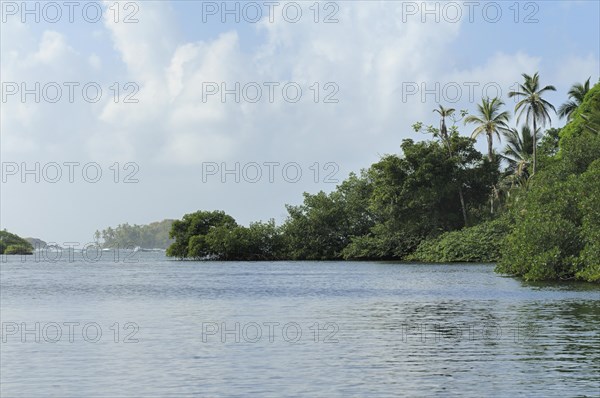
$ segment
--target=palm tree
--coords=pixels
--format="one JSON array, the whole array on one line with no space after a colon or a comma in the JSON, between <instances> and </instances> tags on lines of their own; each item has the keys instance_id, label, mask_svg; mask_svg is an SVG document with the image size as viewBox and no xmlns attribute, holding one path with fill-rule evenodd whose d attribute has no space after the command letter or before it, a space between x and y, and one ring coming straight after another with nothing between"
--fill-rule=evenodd
<instances>
[{"instance_id":1,"label":"palm tree","mask_svg":"<svg viewBox=\"0 0 600 398\"><path fill-rule=\"evenodd\" d=\"M508 162L508 166L507 171L511 173L517 180L527 179L528 169L533 155L534 141L534 137L528 125L522 127L520 132L515 128L504 130L502 132L508 143L502 153L501 157ZM535 141L539 140L541 134L538 128Z\"/></svg>"},{"instance_id":2,"label":"palm tree","mask_svg":"<svg viewBox=\"0 0 600 398\"><path fill-rule=\"evenodd\" d=\"M433 112L437 112L440 116L440 133L442 141L446 144L450 158L453 156L452 149L445 120L446 117L450 117L456 110L453 108L445 108L440 104L438 109L434 109ZM458 181L459 196L464 224L465 228L468 224L468 219L465 201L464 196L462 189L462 182Z\"/></svg>"},{"instance_id":3,"label":"palm tree","mask_svg":"<svg viewBox=\"0 0 600 398\"><path fill-rule=\"evenodd\" d=\"M486 135L488 143L488 160L494 161L493 146L493 141L494 133L500 140L500 136L499 132L504 129L508 129L507 123L509 119L509 115L507 111L500 112L500 107L505 104L498 98L490 99L485 97L478 106L478 110L479 116L470 115L465 118L465 124L470 123L478 125L472 133L472 138L476 138L482 134Z\"/></svg>"},{"instance_id":4,"label":"palm tree","mask_svg":"<svg viewBox=\"0 0 600 398\"><path fill-rule=\"evenodd\" d=\"M439 109L434 109L433 112L437 112L440 116L441 117L440 124L440 133L442 138L446 143L448 139L448 134L446 125L445 120L446 117L449 117L454 113L455 109L453 108L445 108L441 105L439 105Z\"/></svg>"},{"instance_id":5,"label":"palm tree","mask_svg":"<svg viewBox=\"0 0 600 398\"><path fill-rule=\"evenodd\" d=\"M548 110L551 109L556 113L554 106L541 97L547 91L556 91L555 87L551 85L546 86L540 90L539 75L537 72L532 76L523 73L524 84L519 84L519 89L508 93L509 98L516 97L525 97L515 105L515 113L518 113L517 123L520 119L525 113L528 124L531 121L533 125L533 131L538 131L537 126L538 120L543 127L551 119ZM534 134L533 153L533 166L532 175L536 174L537 166L537 136Z\"/></svg>"},{"instance_id":6,"label":"palm tree","mask_svg":"<svg viewBox=\"0 0 600 398\"><path fill-rule=\"evenodd\" d=\"M590 78L588 78L584 84L577 83L572 85L568 93L570 100L561 105L558 110L558 114L560 118L567 117L568 122L572 119L574 111L581 105L585 96L590 90Z\"/></svg>"}]
</instances>

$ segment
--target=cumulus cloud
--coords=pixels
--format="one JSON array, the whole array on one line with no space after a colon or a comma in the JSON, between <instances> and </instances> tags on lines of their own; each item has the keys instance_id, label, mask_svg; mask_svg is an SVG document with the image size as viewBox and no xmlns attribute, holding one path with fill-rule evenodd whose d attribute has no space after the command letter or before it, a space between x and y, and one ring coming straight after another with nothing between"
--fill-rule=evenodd
<instances>
[{"instance_id":1,"label":"cumulus cloud","mask_svg":"<svg viewBox=\"0 0 600 398\"><path fill-rule=\"evenodd\" d=\"M264 42L253 52L245 52L235 31L228 32L210 41L174 43L173 27L163 20L158 28L155 16L169 14L164 4L144 3L144 22L137 25L133 34L129 28L105 21L130 75L140 81L140 105L129 110L110 103L104 110L102 119L127 125L131 135L141 128L160 151L150 156L160 160L186 164L218 158L227 160L250 156L267 159L276 156L285 158L339 156L346 160L353 158L357 149L365 150L363 136L370 135L397 142L399 137L389 130L408 120L401 116L414 115L418 105L398 108L398 87L405 81L437 73L444 47L458 34L460 24L440 24L434 29L418 22L402 23L400 4L375 2L358 4L344 3L336 24L316 24L307 17L294 25L279 18L273 23L264 18L255 28L266 35ZM258 84L262 92L261 100L255 104L243 99L238 104L230 94L222 104L219 93L206 101L201 90L206 83L215 83L221 88L233 89L238 82L242 90L247 83ZM281 87L288 82L298 83L302 89L301 101L292 104L285 100ZM276 82L274 102L269 101L267 82ZM373 140L369 152L378 153L388 141L379 146ZM323 103L327 98L338 103ZM149 45L156 40L158 46Z\"/></svg>"},{"instance_id":2,"label":"cumulus cloud","mask_svg":"<svg viewBox=\"0 0 600 398\"><path fill-rule=\"evenodd\" d=\"M402 23L402 2L375 1L371 2L339 2L338 23L314 23L310 14L294 25L278 17L273 23L265 19L250 26L250 37L243 37L234 24L211 37L192 41L180 28L176 6L168 2L139 2L139 24L115 23L107 12L101 25L86 26L95 43L78 44L73 32L50 26L35 29L13 22L3 25L1 66L4 81L99 81L104 94L96 104L79 100L55 104L12 101L2 105L2 157L27 160L53 159L102 161L105 166L115 161L134 161L142 165L148 185L140 184L127 193L133 197L120 208L103 209L103 198L87 197L97 211L90 224L77 227L89 231L101 226L127 221L146 222L200 208L222 207L244 222L278 215L284 203L298 200L302 191L333 189L333 185L314 184L309 177L297 184L245 185L197 184L202 162L300 162L306 169L315 162L336 162L340 167L338 179L375 161L380 154L398 151L401 140L414 135L409 127L416 121L432 122L433 97L421 101L420 93L405 100L405 83L428 84L455 82L495 82L503 89L510 88L523 72L533 72L548 64L542 56L525 50L497 52L464 68L449 68L454 46L461 45L461 23L421 23L417 17ZM594 54L568 57L565 62L542 69L549 83L571 85L573 69L584 72L585 78L598 70L598 62ZM255 104L242 98L238 104L231 93L222 102L220 94L206 96L205 88L232 88L255 82L262 90L262 97ZM296 104L285 100L281 89L288 82L299 83L303 95ZM147 209L147 196L165 202L171 198L171 191L182 197L165 208ZM454 108L473 108L466 91ZM269 101L268 82L276 82L274 102ZM118 81L119 101L114 101L114 83ZM12 205L19 206L13 194L7 197ZM129 93L136 102L124 103ZM161 183L164 191L157 192L154 185ZM183 184L192 184L186 191L180 191ZM483 93L476 89L477 102ZM338 101L324 103L327 98Z\"/></svg>"},{"instance_id":3,"label":"cumulus cloud","mask_svg":"<svg viewBox=\"0 0 600 398\"><path fill-rule=\"evenodd\" d=\"M554 81L558 81L563 87L566 82L569 86L574 83L581 83L589 77L591 77L590 83L593 85L598 81L600 72L600 61L591 53L585 56L572 55L567 57L560 63L556 65L556 69L554 72Z\"/></svg>"}]
</instances>

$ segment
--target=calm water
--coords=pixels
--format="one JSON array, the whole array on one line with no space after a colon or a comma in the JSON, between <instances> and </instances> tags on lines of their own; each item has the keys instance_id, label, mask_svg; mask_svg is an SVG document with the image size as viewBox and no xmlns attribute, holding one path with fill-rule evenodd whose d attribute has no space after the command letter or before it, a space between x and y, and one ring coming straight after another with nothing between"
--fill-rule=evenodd
<instances>
[{"instance_id":1,"label":"calm water","mask_svg":"<svg viewBox=\"0 0 600 398\"><path fill-rule=\"evenodd\" d=\"M288 396L361 397L376 396L567 397L600 395L600 289L589 285L535 285L495 275L491 265L408 265L384 263L204 263L167 261L162 254L144 253L134 256L138 263L116 262L107 253L97 264L83 261L36 262L31 256L23 264L18 256L0 264L2 340L0 358L0 393L1 397L39 397Z\"/></svg>"}]
</instances>

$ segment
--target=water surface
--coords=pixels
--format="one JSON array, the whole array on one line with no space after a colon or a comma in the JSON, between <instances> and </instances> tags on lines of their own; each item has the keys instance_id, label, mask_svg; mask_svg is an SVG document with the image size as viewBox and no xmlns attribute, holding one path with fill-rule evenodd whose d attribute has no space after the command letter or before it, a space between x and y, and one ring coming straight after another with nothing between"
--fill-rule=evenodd
<instances>
[{"instance_id":1,"label":"water surface","mask_svg":"<svg viewBox=\"0 0 600 398\"><path fill-rule=\"evenodd\" d=\"M13 257L0 264L0 315L3 329L0 360L0 396L60 397L310 396L337 397L398 396L543 397L600 395L600 289L588 284L531 284L494 274L492 265L427 265L357 262L202 263L169 261L161 253L138 253L133 257L116 261L108 254L97 262L64 259L55 263Z\"/></svg>"}]
</instances>

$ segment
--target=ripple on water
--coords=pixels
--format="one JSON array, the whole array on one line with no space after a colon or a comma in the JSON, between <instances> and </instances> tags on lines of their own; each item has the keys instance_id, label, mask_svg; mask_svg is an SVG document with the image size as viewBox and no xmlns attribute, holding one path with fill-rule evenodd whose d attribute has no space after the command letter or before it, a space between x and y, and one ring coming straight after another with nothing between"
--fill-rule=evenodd
<instances>
[{"instance_id":1,"label":"ripple on water","mask_svg":"<svg viewBox=\"0 0 600 398\"><path fill-rule=\"evenodd\" d=\"M493 274L493 265L427 265L383 263L297 262L267 263L204 263L167 261L164 257L142 253L139 264L64 262L54 264L14 261L0 264L0 314L3 324L26 322L29 327L57 322L63 326L63 336L57 343L22 341L19 335L5 334L0 359L0 396L7 396L249 396L495 396L597 396L600 389L600 289L588 284L532 284ZM95 323L103 330L100 340L92 344L76 333L71 343L64 322ZM213 327L225 326L229 334L211 333ZM132 336L133 328L124 328L128 321L140 327ZM123 343L128 336L140 340L136 343ZM114 334L117 321L120 335Z\"/></svg>"}]
</instances>

